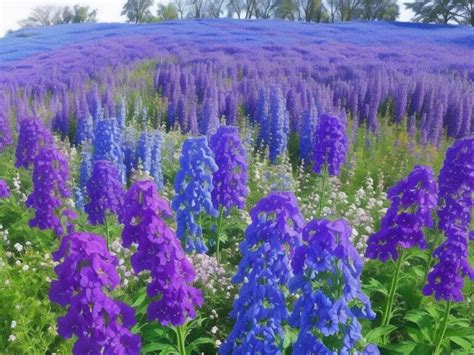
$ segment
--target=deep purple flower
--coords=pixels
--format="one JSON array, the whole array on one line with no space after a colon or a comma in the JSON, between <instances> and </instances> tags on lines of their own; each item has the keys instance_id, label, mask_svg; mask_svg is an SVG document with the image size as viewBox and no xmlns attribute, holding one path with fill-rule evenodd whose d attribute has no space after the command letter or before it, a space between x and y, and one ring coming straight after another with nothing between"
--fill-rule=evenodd
<instances>
[{"instance_id":1,"label":"deep purple flower","mask_svg":"<svg viewBox=\"0 0 474 355\"><path fill-rule=\"evenodd\" d=\"M118 172L112 163L106 160L96 160L93 164L92 174L87 184L87 193L89 201L84 207L85 211L88 215L88 220L92 225L103 224L105 223L106 214L115 214L120 222L122 218L123 208L123 200L125 193L123 186L119 179Z\"/></svg>"},{"instance_id":2,"label":"deep purple flower","mask_svg":"<svg viewBox=\"0 0 474 355\"><path fill-rule=\"evenodd\" d=\"M35 209L35 217L29 221L30 227L37 227L42 230L47 229L52 229L59 236L64 233L63 227L61 219L65 216L66 220L75 215L67 210L62 210L63 206L63 199L71 197L71 193L68 186L69 174L69 169L66 157L53 146L49 146L42 149L35 159L33 173L33 190L26 201L26 206Z\"/></svg>"},{"instance_id":3,"label":"deep purple flower","mask_svg":"<svg viewBox=\"0 0 474 355\"><path fill-rule=\"evenodd\" d=\"M10 191L8 185L6 181L2 179L0 179L0 199L8 198L10 195Z\"/></svg>"},{"instance_id":4,"label":"deep purple flower","mask_svg":"<svg viewBox=\"0 0 474 355\"><path fill-rule=\"evenodd\" d=\"M426 247L426 243L423 232L423 227L433 227L432 210L437 204L437 184L432 169L425 166L415 166L411 173L405 178L389 189L388 193L388 197L391 201L391 205L382 220L380 230L369 237L367 244L366 257L373 259L378 259L384 262L391 257L394 261L398 259L398 253L397 248L401 248L408 249L417 246L422 249Z\"/></svg>"},{"instance_id":5,"label":"deep purple flower","mask_svg":"<svg viewBox=\"0 0 474 355\"><path fill-rule=\"evenodd\" d=\"M55 261L63 261L54 269L59 279L52 282L49 294L50 301L65 307L69 306L66 315L58 318L58 334L64 338L78 337L73 349L73 354L139 354L141 345L140 338L129 331L136 322L133 309L120 301L115 301L107 295L107 291L111 291L119 285L120 279L116 271L118 260L108 252L103 238L95 234L83 232L76 232L62 238L60 248L52 254Z\"/></svg>"},{"instance_id":6,"label":"deep purple flower","mask_svg":"<svg viewBox=\"0 0 474 355\"><path fill-rule=\"evenodd\" d=\"M157 188L153 181L138 181L132 185L127 193L125 200L124 229L122 235L124 247L129 247L133 243L138 245L136 250L131 259L132 267L136 273L148 270L152 279L147 288L147 295L155 300L151 301L148 308L148 320L157 320L163 325L171 324L175 326L180 326L196 316L196 307L200 307L203 302L202 294L199 290L191 286L195 279L195 271L184 253L181 244L174 231L166 225L164 218L172 217L172 212L167 201L159 196Z\"/></svg>"},{"instance_id":7,"label":"deep purple flower","mask_svg":"<svg viewBox=\"0 0 474 355\"><path fill-rule=\"evenodd\" d=\"M474 191L474 137L471 136L457 141L448 149L444 163L439 175L439 226L446 236L446 240L434 250L433 254L439 261L429 273L427 283L422 290L425 295L434 294L437 300L443 299L447 301L461 302L463 298L462 289L464 285L464 277L468 276L472 281L474 277L474 269L470 266L468 257L469 249L469 240L474 231L469 231L471 224L473 201L472 195Z\"/></svg>"},{"instance_id":8,"label":"deep purple flower","mask_svg":"<svg viewBox=\"0 0 474 355\"><path fill-rule=\"evenodd\" d=\"M213 189L211 194L214 206L217 208L221 206L228 211L233 207L243 209L245 205L245 199L248 194L247 179L247 165L245 151L242 145L237 126L221 126L211 138L210 143L210 147L213 152L215 161L218 169L213 175Z\"/></svg>"},{"instance_id":9,"label":"deep purple flower","mask_svg":"<svg viewBox=\"0 0 474 355\"><path fill-rule=\"evenodd\" d=\"M21 121L19 130L18 143L16 151L16 167L19 168L21 167L28 168L32 165L36 157L40 152L43 147L46 147L51 145L53 141L50 131L47 129L39 118L34 117L32 118L26 118Z\"/></svg>"},{"instance_id":10,"label":"deep purple flower","mask_svg":"<svg viewBox=\"0 0 474 355\"><path fill-rule=\"evenodd\" d=\"M13 144L12 129L11 131L10 123L8 119L8 113L4 96L3 94L0 94L0 153L9 145Z\"/></svg>"},{"instance_id":11,"label":"deep purple flower","mask_svg":"<svg viewBox=\"0 0 474 355\"><path fill-rule=\"evenodd\" d=\"M314 164L313 169L315 173L319 174L326 165L329 173L332 177L339 175L341 167L345 161L348 148L348 144L345 129L345 124L335 116L331 116L327 114L323 114L320 118L316 129L314 143L313 160Z\"/></svg>"}]
</instances>

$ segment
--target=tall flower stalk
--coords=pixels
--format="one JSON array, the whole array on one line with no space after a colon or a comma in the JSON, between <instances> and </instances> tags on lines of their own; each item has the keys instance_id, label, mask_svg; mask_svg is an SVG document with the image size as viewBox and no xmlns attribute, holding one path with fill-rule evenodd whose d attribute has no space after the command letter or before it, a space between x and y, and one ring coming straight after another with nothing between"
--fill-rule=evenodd
<instances>
[{"instance_id":1,"label":"tall flower stalk","mask_svg":"<svg viewBox=\"0 0 474 355\"><path fill-rule=\"evenodd\" d=\"M300 331L293 347L293 354L313 354L351 353L356 347L357 343L362 337L360 319L375 319L375 313L371 310L370 299L362 292L360 278L362 270L362 262L357 251L350 241L351 229L347 222L340 220L331 222L326 220L312 220L305 227L303 231L303 244L297 248L292 263L294 275L289 284L290 293L302 293L295 304L289 323ZM375 346L370 346L373 354Z\"/></svg>"},{"instance_id":2,"label":"tall flower stalk","mask_svg":"<svg viewBox=\"0 0 474 355\"><path fill-rule=\"evenodd\" d=\"M245 205L245 201L248 194L248 188L247 165L245 153L238 131L238 128L234 126L221 126L211 138L210 145L218 169L213 175L213 189L211 194L214 207L219 210L217 225L216 256L217 260L220 261L220 242L223 225L224 215L229 213L232 208L244 209Z\"/></svg>"},{"instance_id":3,"label":"tall flower stalk","mask_svg":"<svg viewBox=\"0 0 474 355\"><path fill-rule=\"evenodd\" d=\"M206 137L190 137L184 142L180 159L180 169L175 177L174 186L176 194L172 202L172 208L176 211L177 227L177 235L186 246L186 251L191 252L205 253L208 249L203 239L201 217L203 213L213 217L218 217L218 212L213 205L211 194L213 187L213 175L218 168L212 156L212 152L208 146Z\"/></svg>"},{"instance_id":4,"label":"tall flower stalk","mask_svg":"<svg viewBox=\"0 0 474 355\"><path fill-rule=\"evenodd\" d=\"M250 212L252 222L248 227L245 233L245 238L240 247L243 258L239 264L237 272L232 281L241 285L239 296L235 301L231 316L235 321L234 326L226 341L220 348L220 354L232 354L236 353L249 354L263 353L278 354L282 351L284 334L282 324L288 317L285 301L284 291L291 276L291 269L290 262L295 250L301 243L301 234L304 224L295 196L288 192L274 192L260 200Z\"/></svg>"},{"instance_id":5,"label":"tall flower stalk","mask_svg":"<svg viewBox=\"0 0 474 355\"><path fill-rule=\"evenodd\" d=\"M392 259L395 264L395 269L391 281L382 320L382 327L390 323L395 297L404 256L404 250L415 247L423 249L427 246L423 231L424 227L433 227L432 209L437 206L437 186L432 169L424 166L415 166L409 175L388 190L388 197L391 201L391 205L382 219L380 230L369 237L365 256L371 259L378 259L383 262Z\"/></svg>"},{"instance_id":6,"label":"tall flower stalk","mask_svg":"<svg viewBox=\"0 0 474 355\"><path fill-rule=\"evenodd\" d=\"M59 279L52 281L49 296L51 301L64 307L68 307L66 315L58 318L58 334L64 338L78 337L73 348L73 354L139 354L141 345L140 338L129 330L136 323L133 309L122 302L113 300L108 296L107 291L111 291L119 285L120 279L116 271L118 260L108 252L103 238L95 234L83 232L76 232L62 238L60 247L53 255L55 262L63 261L54 269Z\"/></svg>"}]
</instances>

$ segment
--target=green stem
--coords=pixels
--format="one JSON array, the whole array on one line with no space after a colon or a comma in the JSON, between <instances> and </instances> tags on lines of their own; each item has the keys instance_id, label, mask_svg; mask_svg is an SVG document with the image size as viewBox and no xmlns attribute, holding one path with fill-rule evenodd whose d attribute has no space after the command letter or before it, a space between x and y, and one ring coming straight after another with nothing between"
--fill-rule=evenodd
<instances>
[{"instance_id":1,"label":"green stem","mask_svg":"<svg viewBox=\"0 0 474 355\"><path fill-rule=\"evenodd\" d=\"M184 330L182 326L179 326L175 329L177 329L178 347L179 353L181 355L186 355L185 338L184 334Z\"/></svg>"},{"instance_id":2,"label":"green stem","mask_svg":"<svg viewBox=\"0 0 474 355\"><path fill-rule=\"evenodd\" d=\"M319 209L318 213L318 217L321 217L323 206L325 191L325 184L327 177L327 165L325 165L323 171L321 189L320 194Z\"/></svg>"},{"instance_id":3,"label":"green stem","mask_svg":"<svg viewBox=\"0 0 474 355\"><path fill-rule=\"evenodd\" d=\"M395 271L392 277L388 296L387 297L387 301L384 312L381 326L387 326L390 322L391 316L393 308L395 295L396 294L396 290L398 286L399 276L401 268L403 261L403 249L399 247L399 253L395 268Z\"/></svg>"},{"instance_id":4,"label":"green stem","mask_svg":"<svg viewBox=\"0 0 474 355\"><path fill-rule=\"evenodd\" d=\"M437 337L438 339L438 341L437 341L434 353L436 355L440 350L444 337L447 328L447 324L450 312L451 306L451 301L448 301L446 307L445 315L442 326L441 330L441 334Z\"/></svg>"},{"instance_id":5,"label":"green stem","mask_svg":"<svg viewBox=\"0 0 474 355\"><path fill-rule=\"evenodd\" d=\"M110 233L108 221L108 216L106 213L105 217L105 221L106 235L106 240L107 250L110 251L109 245Z\"/></svg>"},{"instance_id":6,"label":"green stem","mask_svg":"<svg viewBox=\"0 0 474 355\"><path fill-rule=\"evenodd\" d=\"M219 214L217 224L217 232L216 251L216 256L217 262L220 262L220 236L223 223L224 209L221 205L219 209Z\"/></svg>"}]
</instances>

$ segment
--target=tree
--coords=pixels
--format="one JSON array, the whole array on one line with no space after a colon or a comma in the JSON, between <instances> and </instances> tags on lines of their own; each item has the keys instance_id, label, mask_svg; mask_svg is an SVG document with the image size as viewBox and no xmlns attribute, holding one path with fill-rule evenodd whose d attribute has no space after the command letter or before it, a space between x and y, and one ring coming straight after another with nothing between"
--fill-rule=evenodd
<instances>
[{"instance_id":1,"label":"tree","mask_svg":"<svg viewBox=\"0 0 474 355\"><path fill-rule=\"evenodd\" d=\"M204 16L205 10L206 0L189 0L189 5L191 9L190 13L190 17L195 18L203 18Z\"/></svg>"},{"instance_id":2,"label":"tree","mask_svg":"<svg viewBox=\"0 0 474 355\"><path fill-rule=\"evenodd\" d=\"M297 10L297 4L292 0L280 0L277 6L275 13L276 17L283 19L286 19L294 21L295 19L295 14Z\"/></svg>"},{"instance_id":3,"label":"tree","mask_svg":"<svg viewBox=\"0 0 474 355\"><path fill-rule=\"evenodd\" d=\"M362 19L370 21L377 20L388 20L393 21L397 19L399 15L399 7L396 0L362 0L362 10L360 16Z\"/></svg>"},{"instance_id":4,"label":"tree","mask_svg":"<svg viewBox=\"0 0 474 355\"><path fill-rule=\"evenodd\" d=\"M416 22L431 23L441 23L446 24L450 21L456 19L457 11L457 6L456 1L448 0L416 0L415 2L409 3L405 3L406 8L412 10L416 15L411 19Z\"/></svg>"},{"instance_id":5,"label":"tree","mask_svg":"<svg viewBox=\"0 0 474 355\"><path fill-rule=\"evenodd\" d=\"M122 9L121 15L127 16L128 22L141 23L149 21L152 16L150 8L153 4L153 0L128 0L125 4Z\"/></svg>"},{"instance_id":6,"label":"tree","mask_svg":"<svg viewBox=\"0 0 474 355\"><path fill-rule=\"evenodd\" d=\"M455 0L457 13L456 21L459 23L464 24L468 24L472 26L474 26L474 0L457 0L456 2Z\"/></svg>"},{"instance_id":7,"label":"tree","mask_svg":"<svg viewBox=\"0 0 474 355\"><path fill-rule=\"evenodd\" d=\"M339 8L338 8L341 21L351 21L355 17L357 18L356 14L361 11L361 6L362 0L340 0L339 3Z\"/></svg>"},{"instance_id":8,"label":"tree","mask_svg":"<svg viewBox=\"0 0 474 355\"><path fill-rule=\"evenodd\" d=\"M278 5L278 1L276 0L259 0L256 2L255 13L256 17L259 18L268 19L272 16L274 11L277 7Z\"/></svg>"},{"instance_id":9,"label":"tree","mask_svg":"<svg viewBox=\"0 0 474 355\"><path fill-rule=\"evenodd\" d=\"M223 13L223 8L225 1L226 0L209 0L209 2L207 5L207 13L208 17L215 18L219 18Z\"/></svg>"},{"instance_id":10,"label":"tree","mask_svg":"<svg viewBox=\"0 0 474 355\"><path fill-rule=\"evenodd\" d=\"M327 5L329 9L329 13L331 22L334 22L337 14L339 11L339 9L341 2L340 0L327 0Z\"/></svg>"},{"instance_id":11,"label":"tree","mask_svg":"<svg viewBox=\"0 0 474 355\"><path fill-rule=\"evenodd\" d=\"M325 6L321 0L297 0L296 3L297 7L298 19L303 20L307 22L320 22L328 20L328 15L327 10Z\"/></svg>"},{"instance_id":12,"label":"tree","mask_svg":"<svg viewBox=\"0 0 474 355\"><path fill-rule=\"evenodd\" d=\"M245 1L243 0L229 0L228 7L228 17L233 17L234 12L236 14L238 19L241 19L241 16L242 12L245 8Z\"/></svg>"},{"instance_id":13,"label":"tree","mask_svg":"<svg viewBox=\"0 0 474 355\"><path fill-rule=\"evenodd\" d=\"M176 7L173 3L168 3L167 5L161 4L158 5L158 9L157 13L158 19L159 21L168 20L174 20L178 18L178 11Z\"/></svg>"},{"instance_id":14,"label":"tree","mask_svg":"<svg viewBox=\"0 0 474 355\"><path fill-rule=\"evenodd\" d=\"M89 6L73 5L72 9L68 7L65 7L63 13L63 23L81 23L96 22L97 9L91 10Z\"/></svg>"},{"instance_id":15,"label":"tree","mask_svg":"<svg viewBox=\"0 0 474 355\"><path fill-rule=\"evenodd\" d=\"M179 14L179 18L182 19L184 19L187 9L187 0L174 0L173 3L176 9Z\"/></svg>"},{"instance_id":16,"label":"tree","mask_svg":"<svg viewBox=\"0 0 474 355\"><path fill-rule=\"evenodd\" d=\"M63 7L48 5L35 7L28 18L19 22L22 27L26 27L45 26L61 24L74 23L96 22L97 10L90 10L90 6L75 5L71 8L67 6Z\"/></svg>"}]
</instances>

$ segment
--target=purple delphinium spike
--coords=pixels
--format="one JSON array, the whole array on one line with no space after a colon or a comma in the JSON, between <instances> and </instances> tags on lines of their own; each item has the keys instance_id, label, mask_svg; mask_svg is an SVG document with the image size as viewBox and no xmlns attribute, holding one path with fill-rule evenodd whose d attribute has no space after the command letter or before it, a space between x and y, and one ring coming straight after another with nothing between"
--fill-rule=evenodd
<instances>
[{"instance_id":1,"label":"purple delphinium spike","mask_svg":"<svg viewBox=\"0 0 474 355\"><path fill-rule=\"evenodd\" d=\"M472 281L474 277L474 270L469 263L469 240L473 233L470 229L472 216L474 184L474 137L472 136L456 141L448 150L439 177L439 226L446 236L446 240L434 250L433 255L438 261L428 275L427 282L422 291L426 295L434 294L437 300L443 299L447 301L461 302L463 298L462 289L464 285L464 277L468 276Z\"/></svg>"},{"instance_id":2,"label":"purple delphinium spike","mask_svg":"<svg viewBox=\"0 0 474 355\"><path fill-rule=\"evenodd\" d=\"M309 104L308 109L303 112L302 117L300 131L300 157L305 165L309 165L312 160L312 153L314 149L315 132L316 130L318 119L318 112L313 100L311 96Z\"/></svg>"},{"instance_id":3,"label":"purple delphinium spike","mask_svg":"<svg viewBox=\"0 0 474 355\"><path fill-rule=\"evenodd\" d=\"M116 215L119 221L122 221L123 207L123 200L125 193L123 186L119 179L118 173L114 166L109 161L103 160L97 160L93 162L92 174L87 183L87 194L89 202L85 204L84 209L88 216L88 221L93 225L104 224L107 213Z\"/></svg>"},{"instance_id":4,"label":"purple delphinium spike","mask_svg":"<svg viewBox=\"0 0 474 355\"><path fill-rule=\"evenodd\" d=\"M132 255L131 262L133 268L136 273L146 270L150 272L151 280L147 288L147 296L156 300L151 301L148 307L148 320L157 320L163 325L180 326L196 316L196 308L201 306L203 302L201 291L191 286L195 279L195 271L186 256L174 231L166 225L164 219L172 217L172 212L167 201L159 196L156 185L151 181L138 181L131 186L125 198L124 229L122 235L124 247L129 247L134 243L138 245L136 252Z\"/></svg>"},{"instance_id":5,"label":"purple delphinium spike","mask_svg":"<svg viewBox=\"0 0 474 355\"><path fill-rule=\"evenodd\" d=\"M245 152L239 134L238 128L234 126L221 126L211 138L210 143L210 147L214 154L214 158L218 169L213 175L213 184L212 197L213 203L216 208L223 207L228 211L234 207L243 209L245 205L245 201L248 194L247 165Z\"/></svg>"},{"instance_id":6,"label":"purple delphinium spike","mask_svg":"<svg viewBox=\"0 0 474 355\"><path fill-rule=\"evenodd\" d=\"M4 199L9 197L10 195L10 191L8 185L6 181L2 179L0 179L0 199Z\"/></svg>"},{"instance_id":7,"label":"purple delphinium spike","mask_svg":"<svg viewBox=\"0 0 474 355\"><path fill-rule=\"evenodd\" d=\"M59 236L63 235L64 231L61 220L63 217L70 219L75 217L74 211L66 210L60 211L63 207L63 203L62 199L72 197L68 186L69 174L69 169L66 157L53 146L43 148L35 159L33 173L33 190L26 200L26 206L35 209L35 217L29 221L29 226L41 229L51 229Z\"/></svg>"},{"instance_id":8,"label":"purple delphinium spike","mask_svg":"<svg viewBox=\"0 0 474 355\"><path fill-rule=\"evenodd\" d=\"M326 165L330 176L335 176L339 175L341 167L345 161L348 148L347 138L344 124L337 117L326 114L323 114L319 120L315 134L314 143L313 160L314 164L313 169L315 173L319 174Z\"/></svg>"},{"instance_id":9,"label":"purple delphinium spike","mask_svg":"<svg viewBox=\"0 0 474 355\"><path fill-rule=\"evenodd\" d=\"M274 165L284 152L287 146L289 130L289 120L288 113L286 110L286 106L282 91L279 87L274 87L270 93L270 113L269 111L270 119L270 134L269 157L271 163Z\"/></svg>"},{"instance_id":10,"label":"purple delphinium spike","mask_svg":"<svg viewBox=\"0 0 474 355\"><path fill-rule=\"evenodd\" d=\"M0 153L9 145L13 144L12 132L8 118L8 113L7 108L5 102L6 101L3 94L0 94Z\"/></svg>"},{"instance_id":11,"label":"purple delphinium spike","mask_svg":"<svg viewBox=\"0 0 474 355\"><path fill-rule=\"evenodd\" d=\"M301 233L304 226L304 221L299 209L295 196L288 192L274 192L260 200L250 212L252 222L245 231L245 238L239 247L243 257L239 264L237 272L232 281L237 284L241 284L239 297L235 300L231 316L235 321L234 326L226 341L219 349L221 354L239 353L244 354L266 353L277 354L282 350L283 342L283 333L282 322L286 320L288 316L282 287L286 286L291 275L290 261L296 247L301 244Z\"/></svg>"},{"instance_id":12,"label":"purple delphinium spike","mask_svg":"<svg viewBox=\"0 0 474 355\"><path fill-rule=\"evenodd\" d=\"M39 118L25 118L20 123L18 143L16 150L16 167L19 168L21 167L28 168L32 165L36 157L40 152L43 147L46 147L51 145L53 141L51 133L44 125Z\"/></svg>"},{"instance_id":13,"label":"purple delphinium spike","mask_svg":"<svg viewBox=\"0 0 474 355\"><path fill-rule=\"evenodd\" d=\"M325 353L351 353L357 343L362 337L360 319L375 319L375 314L371 308L370 299L362 292L360 277L362 270L362 262L355 247L350 243L351 227L343 220L330 221L326 220L311 220L303 230L303 244L296 249L292 262L293 271L295 276L289 281L289 291L294 294L301 292L301 296L297 300L294 306L293 312L289 319L289 324L299 329L299 334L293 346L293 353L298 354ZM333 285L327 288L323 285Z\"/></svg>"},{"instance_id":14,"label":"purple delphinium spike","mask_svg":"<svg viewBox=\"0 0 474 355\"><path fill-rule=\"evenodd\" d=\"M437 184L432 169L426 166L415 166L411 173L404 179L399 182L388 190L388 197L391 201L391 205L382 219L380 230L369 237L367 244L366 257L384 262L391 258L395 261L399 258L397 248L409 249L417 246L422 249L426 247L426 243L423 232L423 227L433 227L432 210L437 206Z\"/></svg>"},{"instance_id":15,"label":"purple delphinium spike","mask_svg":"<svg viewBox=\"0 0 474 355\"><path fill-rule=\"evenodd\" d=\"M65 307L69 306L66 315L58 318L58 334L62 337L67 339L76 335L77 340L73 348L73 354L139 354L141 345L140 338L129 331L136 322L133 309L123 302L112 300L105 291L111 291L119 285L120 279L116 269L118 262L117 258L109 253L102 237L95 234L83 232L76 232L62 238L60 248L52 254L55 261L63 261L54 269L59 279L52 281L49 295L50 301Z\"/></svg>"}]
</instances>

